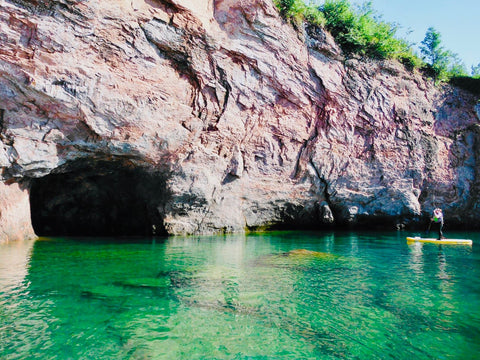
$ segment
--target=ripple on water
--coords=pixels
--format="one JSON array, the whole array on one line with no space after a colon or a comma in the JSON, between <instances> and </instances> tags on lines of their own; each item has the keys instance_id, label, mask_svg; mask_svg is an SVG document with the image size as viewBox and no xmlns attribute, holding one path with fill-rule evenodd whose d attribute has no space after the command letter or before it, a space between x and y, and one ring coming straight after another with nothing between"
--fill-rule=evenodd
<instances>
[{"instance_id":1,"label":"ripple on water","mask_svg":"<svg viewBox=\"0 0 480 360\"><path fill-rule=\"evenodd\" d=\"M480 258L476 249L442 248L435 246L408 246L398 234L314 233L292 232L258 236L239 236L196 238L175 238L160 242L138 241L134 243L101 240L97 242L72 239L53 239L18 248L0 246L0 259L9 259L10 263L0 262L0 358L11 359L39 358L58 359L186 359L328 359L351 358L360 359L383 358L407 359L456 358L469 359L480 353L478 329L480 325Z\"/></svg>"}]
</instances>

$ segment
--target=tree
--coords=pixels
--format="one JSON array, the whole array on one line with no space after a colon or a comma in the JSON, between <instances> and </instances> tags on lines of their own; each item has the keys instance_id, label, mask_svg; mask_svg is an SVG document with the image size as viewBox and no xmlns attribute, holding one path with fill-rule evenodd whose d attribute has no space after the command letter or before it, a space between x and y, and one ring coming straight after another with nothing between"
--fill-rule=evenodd
<instances>
[{"instance_id":1,"label":"tree","mask_svg":"<svg viewBox=\"0 0 480 360\"><path fill-rule=\"evenodd\" d=\"M448 71L448 75L452 77L453 76L468 76L467 70L465 65L463 61L459 58L458 54L453 53L449 52Z\"/></svg>"},{"instance_id":2,"label":"tree","mask_svg":"<svg viewBox=\"0 0 480 360\"><path fill-rule=\"evenodd\" d=\"M435 79L446 77L447 71L451 61L451 59L456 57L456 55L445 49L441 45L441 34L432 27L429 27L427 31L424 39L421 43L420 50L423 55L424 59L427 63L432 71Z\"/></svg>"},{"instance_id":3,"label":"tree","mask_svg":"<svg viewBox=\"0 0 480 360\"><path fill-rule=\"evenodd\" d=\"M472 77L480 77L480 63L475 66L472 66L471 69L471 73Z\"/></svg>"},{"instance_id":4,"label":"tree","mask_svg":"<svg viewBox=\"0 0 480 360\"><path fill-rule=\"evenodd\" d=\"M427 63L431 65L432 67L436 65L442 57L444 52L443 47L440 46L441 40L441 34L432 27L430 27L427 31L424 39L421 43L420 49Z\"/></svg>"}]
</instances>

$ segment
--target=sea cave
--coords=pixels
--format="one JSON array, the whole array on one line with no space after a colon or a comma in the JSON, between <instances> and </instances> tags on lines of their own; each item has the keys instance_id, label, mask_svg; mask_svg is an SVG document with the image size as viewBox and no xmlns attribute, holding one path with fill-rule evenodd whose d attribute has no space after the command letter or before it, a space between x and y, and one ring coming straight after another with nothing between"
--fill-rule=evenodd
<instances>
[{"instance_id":1,"label":"sea cave","mask_svg":"<svg viewBox=\"0 0 480 360\"><path fill-rule=\"evenodd\" d=\"M76 161L60 168L48 175L31 180L30 201L32 222L36 235L41 236L144 236L165 235L163 223L163 209L169 197L166 171L151 170L148 166L137 166L130 162L120 161Z\"/></svg>"}]
</instances>

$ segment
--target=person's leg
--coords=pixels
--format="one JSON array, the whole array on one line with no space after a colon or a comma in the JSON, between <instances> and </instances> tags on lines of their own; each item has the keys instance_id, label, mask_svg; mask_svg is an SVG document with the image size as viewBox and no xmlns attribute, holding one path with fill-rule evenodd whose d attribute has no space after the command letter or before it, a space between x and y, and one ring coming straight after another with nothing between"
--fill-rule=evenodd
<instances>
[{"instance_id":1,"label":"person's leg","mask_svg":"<svg viewBox=\"0 0 480 360\"><path fill-rule=\"evenodd\" d=\"M443 219L440 223L439 221L439 235L438 239L442 239L444 238L442 230L443 228Z\"/></svg>"}]
</instances>

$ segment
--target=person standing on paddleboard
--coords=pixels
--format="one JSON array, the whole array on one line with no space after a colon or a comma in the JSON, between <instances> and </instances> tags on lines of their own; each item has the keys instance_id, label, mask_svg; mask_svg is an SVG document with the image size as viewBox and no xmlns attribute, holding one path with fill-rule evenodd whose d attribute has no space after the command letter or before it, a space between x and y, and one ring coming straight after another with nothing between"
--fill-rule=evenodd
<instances>
[{"instance_id":1,"label":"person standing on paddleboard","mask_svg":"<svg viewBox=\"0 0 480 360\"><path fill-rule=\"evenodd\" d=\"M442 231L444 223L443 214L442 210L439 208L435 208L433 214L433 218L430 220L438 224L438 240L440 240L444 238Z\"/></svg>"}]
</instances>

